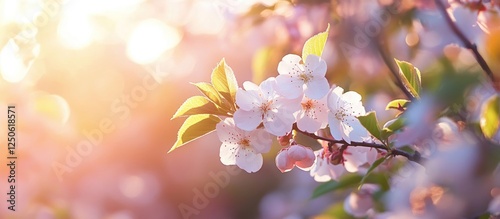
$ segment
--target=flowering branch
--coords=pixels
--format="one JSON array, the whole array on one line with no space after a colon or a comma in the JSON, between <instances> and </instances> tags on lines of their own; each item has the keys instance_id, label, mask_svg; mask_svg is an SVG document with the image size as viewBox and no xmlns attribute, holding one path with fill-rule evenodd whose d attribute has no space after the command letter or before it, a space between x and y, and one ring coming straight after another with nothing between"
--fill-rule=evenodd
<instances>
[{"instance_id":1,"label":"flowering branch","mask_svg":"<svg viewBox=\"0 0 500 219\"><path fill-rule=\"evenodd\" d=\"M350 146L358 146L378 149L386 151L392 155L397 156L403 156L407 158L409 160L417 163L422 164L425 162L425 158L422 158L419 152L415 151L414 155L407 152L397 149L392 149L382 144L373 143L367 142L361 142L351 141L351 143L349 143L344 140L340 140L332 139L315 135L315 134L302 131L294 124L293 129L305 135L314 139L326 141L335 144L340 144Z\"/></svg>"},{"instance_id":2,"label":"flowering branch","mask_svg":"<svg viewBox=\"0 0 500 219\"><path fill-rule=\"evenodd\" d=\"M448 25L456 36L460 39L460 41L464 44L465 48L469 49L472 51L475 58L478 63L483 70L491 80L495 86L493 87L497 87L496 84L496 79L492 71L488 65L485 60L481 55L478 50L476 44L473 43L469 41L462 31L458 28L455 23L451 18L446 9L446 7L442 1L443 0L435 0L437 7L443 16L446 21Z\"/></svg>"}]
</instances>

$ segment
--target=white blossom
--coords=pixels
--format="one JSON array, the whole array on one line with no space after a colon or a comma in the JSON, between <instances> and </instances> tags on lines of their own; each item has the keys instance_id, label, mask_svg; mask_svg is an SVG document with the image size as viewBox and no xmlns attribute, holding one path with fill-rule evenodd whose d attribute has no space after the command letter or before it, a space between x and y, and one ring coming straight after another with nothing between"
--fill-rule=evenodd
<instances>
[{"instance_id":1,"label":"white blossom","mask_svg":"<svg viewBox=\"0 0 500 219\"><path fill-rule=\"evenodd\" d=\"M305 96L312 99L321 99L328 93L329 87L328 81L325 77L327 67L326 62L316 55L308 55L303 65L301 62L301 57L293 54L285 55L278 66L278 72L280 75L276 78L280 94L290 99L294 99L300 97L305 93Z\"/></svg>"},{"instance_id":2,"label":"white blossom","mask_svg":"<svg viewBox=\"0 0 500 219\"><path fill-rule=\"evenodd\" d=\"M266 131L277 136L282 136L291 131L292 125L295 121L293 114L300 109L300 99L287 99L277 94L275 90L276 82L275 78L271 77L261 83L260 86L248 81L243 84L245 90L239 89L236 94L236 102L239 108L234 115L236 126L244 130L249 131L256 129L259 125L262 122Z\"/></svg>"},{"instance_id":3,"label":"white blossom","mask_svg":"<svg viewBox=\"0 0 500 219\"><path fill-rule=\"evenodd\" d=\"M358 93L351 91L343 93L344 89L340 87L336 87L329 93L327 102L330 112L328 118L331 134L336 139L344 139L346 142L351 143L351 141L362 141L369 136L366 129L362 126L357 117L365 114L366 113L361 101L361 97Z\"/></svg>"},{"instance_id":4,"label":"white blossom","mask_svg":"<svg viewBox=\"0 0 500 219\"><path fill-rule=\"evenodd\" d=\"M261 153L265 153L269 151L272 144L271 135L262 129L258 129L251 131L245 131L235 126L233 118L227 118L216 125L217 134L222 144L220 150L220 156L221 162L225 165L236 165L249 173L258 171L262 167L263 159Z\"/></svg>"}]
</instances>

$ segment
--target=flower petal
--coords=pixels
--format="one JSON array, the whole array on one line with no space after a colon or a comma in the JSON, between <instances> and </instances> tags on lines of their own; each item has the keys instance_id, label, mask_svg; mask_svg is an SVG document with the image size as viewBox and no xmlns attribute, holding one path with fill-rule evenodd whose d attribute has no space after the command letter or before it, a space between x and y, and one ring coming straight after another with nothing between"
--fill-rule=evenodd
<instances>
[{"instance_id":1,"label":"flower petal","mask_svg":"<svg viewBox=\"0 0 500 219\"><path fill-rule=\"evenodd\" d=\"M341 164L337 165L329 164L329 169L330 177L334 180L339 180L340 177L346 172L344 166L340 165Z\"/></svg>"},{"instance_id":2,"label":"flower petal","mask_svg":"<svg viewBox=\"0 0 500 219\"><path fill-rule=\"evenodd\" d=\"M259 97L258 91L254 90L244 90L240 88L239 88L236 94L236 102L238 106L240 109L248 111L261 105L262 101Z\"/></svg>"},{"instance_id":3,"label":"flower petal","mask_svg":"<svg viewBox=\"0 0 500 219\"><path fill-rule=\"evenodd\" d=\"M305 171L309 171L314 163L315 159L315 155L312 149L308 147L304 147L305 149L305 155L304 159L297 161L295 164L297 167Z\"/></svg>"},{"instance_id":4,"label":"flower petal","mask_svg":"<svg viewBox=\"0 0 500 219\"><path fill-rule=\"evenodd\" d=\"M359 120L356 119L349 122L348 125L352 128L350 132L349 131L349 136L350 140L355 141L362 141L369 136L368 132L364 126L363 127L359 121Z\"/></svg>"},{"instance_id":5,"label":"flower petal","mask_svg":"<svg viewBox=\"0 0 500 219\"><path fill-rule=\"evenodd\" d=\"M341 125L341 122L331 113L329 113L328 118L329 123L330 131L331 134L334 139L338 140L342 139L342 135L343 129Z\"/></svg>"},{"instance_id":6,"label":"flower petal","mask_svg":"<svg viewBox=\"0 0 500 219\"><path fill-rule=\"evenodd\" d=\"M289 54L285 56L284 56L282 60L278 65L278 73L281 75L298 75L303 70L300 66L301 57L297 55L293 54Z\"/></svg>"},{"instance_id":7,"label":"flower petal","mask_svg":"<svg viewBox=\"0 0 500 219\"><path fill-rule=\"evenodd\" d=\"M311 73L314 77L323 77L326 75L327 67L326 62L319 57L314 55L309 55L306 59L305 65L306 69L309 69Z\"/></svg>"},{"instance_id":8,"label":"flower petal","mask_svg":"<svg viewBox=\"0 0 500 219\"><path fill-rule=\"evenodd\" d=\"M300 97L303 93L303 89L304 81L297 77L295 77L291 75L280 75L276 77L277 86L277 90L279 94L288 99L292 99Z\"/></svg>"},{"instance_id":9,"label":"flower petal","mask_svg":"<svg viewBox=\"0 0 500 219\"><path fill-rule=\"evenodd\" d=\"M314 152L316 156L316 158L315 162L311 168L310 173L311 176L313 176L315 181L320 182L324 182L332 180L330 179L337 180L345 173L345 168L341 165L334 165L330 163L329 162L327 158L325 158L321 157L321 153L322 155L324 149L321 149Z\"/></svg>"},{"instance_id":10,"label":"flower petal","mask_svg":"<svg viewBox=\"0 0 500 219\"><path fill-rule=\"evenodd\" d=\"M306 96L312 99L320 99L324 97L328 92L330 88L329 84L327 79L323 77L324 78L316 78L310 81L306 84L306 87L304 92Z\"/></svg>"},{"instance_id":11,"label":"flower petal","mask_svg":"<svg viewBox=\"0 0 500 219\"><path fill-rule=\"evenodd\" d=\"M340 122L341 128L341 133L342 137L346 142L350 144L351 142L350 133L352 132L353 128L349 125L343 122Z\"/></svg>"},{"instance_id":12,"label":"flower petal","mask_svg":"<svg viewBox=\"0 0 500 219\"><path fill-rule=\"evenodd\" d=\"M254 83L250 81L245 81L243 84L244 89L248 91L253 90L257 91L259 90L259 86Z\"/></svg>"},{"instance_id":13,"label":"flower petal","mask_svg":"<svg viewBox=\"0 0 500 219\"><path fill-rule=\"evenodd\" d=\"M263 158L261 154L259 154L255 153L254 149L249 147L240 147L236 155L236 165L242 169L249 173L257 172L262 166L263 162Z\"/></svg>"},{"instance_id":14,"label":"flower petal","mask_svg":"<svg viewBox=\"0 0 500 219\"><path fill-rule=\"evenodd\" d=\"M345 160L344 165L346 170L350 172L358 172L360 166L366 163L367 161L367 154L363 152L360 152L356 150L352 150L349 146L345 152L343 156Z\"/></svg>"},{"instance_id":15,"label":"flower petal","mask_svg":"<svg viewBox=\"0 0 500 219\"><path fill-rule=\"evenodd\" d=\"M219 152L221 162L225 165L232 165L236 164L236 156L235 156L239 147L237 144L233 144L225 142L222 143L220 150L220 154Z\"/></svg>"},{"instance_id":16,"label":"flower petal","mask_svg":"<svg viewBox=\"0 0 500 219\"><path fill-rule=\"evenodd\" d=\"M327 98L327 104L330 110L332 111L336 111L336 110L339 106L339 100L341 99L343 91L343 88L337 86L330 91Z\"/></svg>"},{"instance_id":17,"label":"flower petal","mask_svg":"<svg viewBox=\"0 0 500 219\"><path fill-rule=\"evenodd\" d=\"M295 121L295 117L294 119L293 114L284 113L280 112L268 112L265 116L263 121L265 129L270 133L277 136L283 136L290 132L293 124Z\"/></svg>"},{"instance_id":18,"label":"flower petal","mask_svg":"<svg viewBox=\"0 0 500 219\"><path fill-rule=\"evenodd\" d=\"M275 78L274 77L270 77L262 82L261 83L259 86L263 100L266 101L273 99L276 95L277 83Z\"/></svg>"},{"instance_id":19,"label":"flower petal","mask_svg":"<svg viewBox=\"0 0 500 219\"><path fill-rule=\"evenodd\" d=\"M272 139L270 134L263 129L259 128L251 132L248 138L249 138L251 146L253 147L257 154L258 153L265 153L269 152L270 149L272 144Z\"/></svg>"},{"instance_id":20,"label":"flower petal","mask_svg":"<svg viewBox=\"0 0 500 219\"><path fill-rule=\"evenodd\" d=\"M282 173L290 171L294 167L294 163L290 160L288 156L287 149L280 151L276 157L275 161L277 167Z\"/></svg>"},{"instance_id":21,"label":"flower petal","mask_svg":"<svg viewBox=\"0 0 500 219\"><path fill-rule=\"evenodd\" d=\"M360 102L362 98L361 95L356 92L352 91L349 91L347 92L342 95L342 99L346 101L347 102L353 103Z\"/></svg>"},{"instance_id":22,"label":"flower petal","mask_svg":"<svg viewBox=\"0 0 500 219\"><path fill-rule=\"evenodd\" d=\"M277 98L275 99L273 104L272 105L272 110L275 111L281 111L282 113L291 114L292 114L299 111L302 107L301 108L301 103L302 97L298 97L300 98L291 99L281 98Z\"/></svg>"},{"instance_id":23,"label":"flower petal","mask_svg":"<svg viewBox=\"0 0 500 219\"><path fill-rule=\"evenodd\" d=\"M216 132L218 136L220 141L230 143L236 144L238 142L234 139L237 139L241 137L241 133L235 125L233 119L227 118L226 119L220 122L216 125Z\"/></svg>"},{"instance_id":24,"label":"flower petal","mask_svg":"<svg viewBox=\"0 0 500 219\"><path fill-rule=\"evenodd\" d=\"M247 131L251 131L257 128L257 127L260 123L262 120L262 115L260 111L254 110L247 111L240 109L238 109L234 114L234 120L237 127L243 130Z\"/></svg>"},{"instance_id":25,"label":"flower petal","mask_svg":"<svg viewBox=\"0 0 500 219\"><path fill-rule=\"evenodd\" d=\"M312 117L303 111L300 111L298 115L297 116L297 125L300 130L310 133L314 133L319 130L322 125L322 121L316 118L316 119Z\"/></svg>"}]
</instances>

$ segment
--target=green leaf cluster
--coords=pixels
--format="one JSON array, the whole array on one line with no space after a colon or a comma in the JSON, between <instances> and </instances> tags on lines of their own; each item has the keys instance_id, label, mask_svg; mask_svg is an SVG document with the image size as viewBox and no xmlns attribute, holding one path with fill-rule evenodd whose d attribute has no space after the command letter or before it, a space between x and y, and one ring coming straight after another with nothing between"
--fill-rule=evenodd
<instances>
[{"instance_id":1,"label":"green leaf cluster","mask_svg":"<svg viewBox=\"0 0 500 219\"><path fill-rule=\"evenodd\" d=\"M215 130L217 123L221 121L220 116L231 116L237 110L235 98L238 86L233 70L226 64L223 58L212 72L211 79L211 83L201 82L193 83L204 96L194 96L189 98L181 105L172 118L187 117L177 134L177 140L168 152L169 153L174 150Z\"/></svg>"}]
</instances>

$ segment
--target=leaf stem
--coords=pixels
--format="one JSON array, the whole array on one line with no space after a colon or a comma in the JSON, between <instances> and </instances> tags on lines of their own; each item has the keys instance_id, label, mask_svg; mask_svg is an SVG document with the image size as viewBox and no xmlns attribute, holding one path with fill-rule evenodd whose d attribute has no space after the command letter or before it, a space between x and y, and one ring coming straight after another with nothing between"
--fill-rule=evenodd
<instances>
[{"instance_id":1,"label":"leaf stem","mask_svg":"<svg viewBox=\"0 0 500 219\"><path fill-rule=\"evenodd\" d=\"M386 151L391 155L396 156L401 156L405 157L409 160L417 163L422 164L424 163L426 159L421 157L420 152L419 154L416 150L414 154L413 154L397 149L393 149L389 148L382 144L373 143L367 142L363 142L351 141L351 143L349 143L344 140L338 140L324 137L315 135L314 133L310 133L303 131L301 131L294 123L293 129L305 135L314 139L326 141L333 144L340 144L348 146L359 146L364 147L373 148Z\"/></svg>"},{"instance_id":2,"label":"leaf stem","mask_svg":"<svg viewBox=\"0 0 500 219\"><path fill-rule=\"evenodd\" d=\"M447 12L445 4L440 0L434 0L438 9L455 35L456 35L466 48L471 50L476 60L480 66L492 82L495 88L498 89L496 84L497 82L495 77L492 71L488 65L485 60L479 52L476 45L467 39L463 32L462 32L451 18L448 12Z\"/></svg>"}]
</instances>

